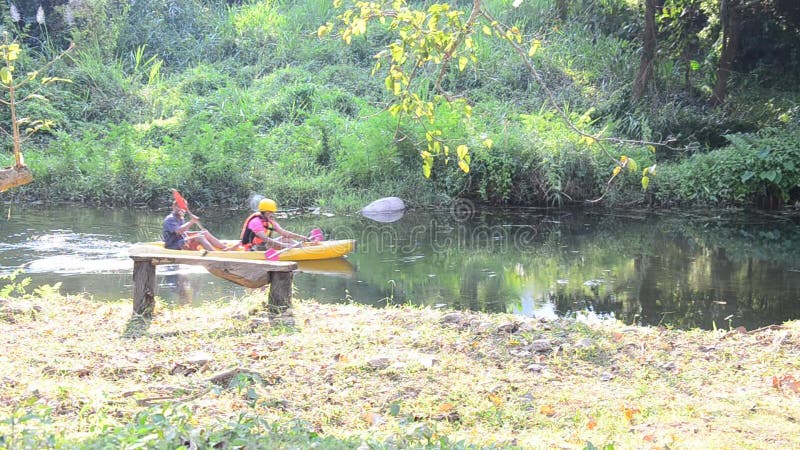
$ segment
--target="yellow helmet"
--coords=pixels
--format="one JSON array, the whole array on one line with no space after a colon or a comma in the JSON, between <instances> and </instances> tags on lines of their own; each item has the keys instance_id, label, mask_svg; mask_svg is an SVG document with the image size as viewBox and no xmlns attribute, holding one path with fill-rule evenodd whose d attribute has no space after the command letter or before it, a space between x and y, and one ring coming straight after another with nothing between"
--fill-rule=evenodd
<instances>
[{"instance_id":1,"label":"yellow helmet","mask_svg":"<svg viewBox=\"0 0 800 450\"><path fill-rule=\"evenodd\" d=\"M260 200L258 206L258 210L261 212L277 212L277 203L271 199L265 198Z\"/></svg>"}]
</instances>

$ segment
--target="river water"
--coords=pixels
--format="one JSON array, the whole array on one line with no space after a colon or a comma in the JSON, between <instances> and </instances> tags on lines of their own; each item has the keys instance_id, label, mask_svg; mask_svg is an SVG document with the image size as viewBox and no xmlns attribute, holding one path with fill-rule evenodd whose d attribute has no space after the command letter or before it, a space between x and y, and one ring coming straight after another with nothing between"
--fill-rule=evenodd
<instances>
[{"instance_id":1,"label":"river water","mask_svg":"<svg viewBox=\"0 0 800 450\"><path fill-rule=\"evenodd\" d=\"M327 239L357 239L357 250L346 258L301 265L295 280L296 297L328 302L355 302L378 306L403 303L494 312L508 312L546 318L578 315L587 318L615 317L627 323L706 329L744 326L748 329L800 318L800 218L796 215L772 215L735 212L577 210L529 209L483 210L465 201L443 211L410 211L392 223L378 222L358 215L290 214L279 220L284 228L306 233L313 227L321 227ZM30 277L29 293L39 286L60 284L60 292L67 294L85 293L98 301L132 298L132 263L126 252L131 243L158 240L166 210L95 209L77 205L50 207L3 205L0 222L0 286L10 283L9 275L16 273L16 282ZM165 302L180 304L234 299L246 295L246 289L216 278L197 267L175 265L158 267L159 295ZM231 211L199 211L205 225L220 238L236 238L247 210Z\"/></svg>"}]
</instances>

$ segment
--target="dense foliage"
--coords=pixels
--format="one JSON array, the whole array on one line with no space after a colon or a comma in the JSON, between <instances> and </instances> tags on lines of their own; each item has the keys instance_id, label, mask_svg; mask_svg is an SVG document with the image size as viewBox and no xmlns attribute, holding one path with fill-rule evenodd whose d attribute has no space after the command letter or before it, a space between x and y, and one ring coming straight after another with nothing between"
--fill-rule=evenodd
<instances>
[{"instance_id":1,"label":"dense foliage","mask_svg":"<svg viewBox=\"0 0 800 450\"><path fill-rule=\"evenodd\" d=\"M317 38L318 28L341 13L330 0L248 0L228 3L217 0L150 0L131 2L73 0L52 2L42 9L32 2L11 3L2 25L23 45L18 74L34 69L74 42L77 50L47 70L73 82L48 85L43 93L50 102L30 102L19 108L22 116L52 120L53 128L28 141L22 150L36 178L32 185L3 194L2 199L34 199L132 205L164 203L172 186L199 204L242 205L253 191L271 195L283 205L319 205L341 209L360 206L367 197L399 195L416 204L435 204L460 196L498 204L564 204L601 198L610 204L628 202L753 204L780 205L798 200L798 170L793 164L800 109L798 97L800 14L792 2L728 0L722 3L742 12L741 33L748 33L732 63L725 102L712 107L722 36L728 20L718 1L708 0L667 0L657 11L657 53L644 97L633 101L630 88L640 60L644 14L635 2L623 0L487 0L482 3L503 26L515 27L522 38L542 44L531 60L545 85L534 77L507 42L479 31L471 35L475 61L448 69L441 85L466 99L473 112L468 120L461 113L464 103L439 105L428 118L445 139L470 147L469 174L464 174L462 159L438 159L426 180L420 157L429 147L426 122L398 118L386 109L393 98L382 77L373 76L374 56L397 37L387 25L342 42L341 36ZM551 102L588 132L640 142L618 143L604 151L574 132ZM433 99L436 74L421 70L414 82L417 95ZM607 184L622 154L631 157L627 169ZM658 165L646 192L642 188L642 169ZM410 2L410 8L430 12L429 2ZM470 5L452 5L467 14ZM11 120L3 109L0 121Z\"/></svg>"}]
</instances>

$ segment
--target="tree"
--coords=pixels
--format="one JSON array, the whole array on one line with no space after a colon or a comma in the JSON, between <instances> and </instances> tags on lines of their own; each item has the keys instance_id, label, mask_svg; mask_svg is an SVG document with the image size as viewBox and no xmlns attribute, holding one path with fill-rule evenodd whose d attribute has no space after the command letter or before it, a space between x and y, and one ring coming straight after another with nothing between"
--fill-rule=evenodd
<instances>
[{"instance_id":1,"label":"tree","mask_svg":"<svg viewBox=\"0 0 800 450\"><path fill-rule=\"evenodd\" d=\"M4 64L0 69L0 87L6 91L7 97L0 98L0 103L8 107L10 112L10 132L4 128L0 127L1 131L12 140L15 163L12 166L0 169L0 192L15 187L30 183L33 179L32 173L25 164L21 151L21 143L29 135L41 129L47 129L52 125L51 121L40 119L33 120L27 117L17 118L17 106L31 100L46 100L43 96L39 95L35 89L18 99L18 94L21 88L26 87L38 78L40 73L65 54L73 49L72 45L65 51L39 69L28 73L18 82L14 77L15 63L20 56L21 48L18 43L9 41L8 32L3 33L4 42L0 47L0 56ZM68 81L68 80L52 77L43 77L40 81L40 87L56 81ZM20 129L21 125L25 127L23 135Z\"/></svg>"},{"instance_id":2,"label":"tree","mask_svg":"<svg viewBox=\"0 0 800 450\"><path fill-rule=\"evenodd\" d=\"M349 45L355 36L366 35L369 23L379 22L391 31L396 38L377 54L373 74L383 71L386 88L395 97L388 110L400 120L405 115L424 124L427 149L420 152L425 176L429 178L435 160L455 161L464 172L469 172L470 155L468 146L463 143L451 143L435 125L435 111L445 104L460 111L464 118L470 118L472 108L463 97L444 89L442 82L447 74L457 71L462 73L467 67L478 63L473 36L478 33L500 39L512 47L534 79L545 92L550 105L580 138L585 145L597 145L616 164L609 185L623 169L638 170L636 162L626 156L616 157L605 147L604 143L627 144L654 144L603 136L588 129L586 123L574 123L558 103L537 69L533 59L543 43L536 36L527 40L517 26L508 26L496 20L481 0L473 0L468 14L446 3L432 3L423 9L410 5L404 0L382 0L375 2L359 1L345 7L336 24L327 23L319 27L318 33L320 37L335 31ZM642 186L646 189L650 175L655 174L655 165L643 170ZM333 0L334 7L341 8L344 0ZM524 0L514 0L513 7L518 7ZM491 140L486 139L482 145L492 147ZM434 94L425 94L432 85ZM456 144L456 152L450 150Z\"/></svg>"},{"instance_id":3,"label":"tree","mask_svg":"<svg viewBox=\"0 0 800 450\"><path fill-rule=\"evenodd\" d=\"M719 105L724 103L727 93L727 85L730 73L738 52L743 23L741 7L741 0L722 0L720 4L720 22L722 26L722 48L718 66L716 81L712 93L711 101L713 105Z\"/></svg>"},{"instance_id":4,"label":"tree","mask_svg":"<svg viewBox=\"0 0 800 450\"><path fill-rule=\"evenodd\" d=\"M657 43L656 24L655 16L656 12L656 0L645 0L645 24L643 40L643 49L639 68L633 84L633 100L636 101L640 100L644 94L648 83L653 77L654 59L655 61Z\"/></svg>"}]
</instances>

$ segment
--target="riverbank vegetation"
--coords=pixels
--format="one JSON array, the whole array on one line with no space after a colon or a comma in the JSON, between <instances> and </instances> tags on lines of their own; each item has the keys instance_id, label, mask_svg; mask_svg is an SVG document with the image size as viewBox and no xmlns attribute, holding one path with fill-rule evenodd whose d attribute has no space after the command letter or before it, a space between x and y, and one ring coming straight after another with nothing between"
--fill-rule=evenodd
<instances>
[{"instance_id":1,"label":"riverbank vegetation","mask_svg":"<svg viewBox=\"0 0 800 450\"><path fill-rule=\"evenodd\" d=\"M378 309L355 305L330 305L298 301L289 316L265 316L261 311L263 292L229 302L198 306L159 304L148 329L130 327L130 303L103 303L81 296L62 297L45 287L28 296L23 282L11 283L4 288L0 305L0 335L3 339L0 403L0 448L218 448L222 447L427 448L791 448L800 445L796 431L800 345L800 326L795 322L753 330L678 331L673 329L630 327L618 322L547 321L511 315L446 311L433 308L397 307Z\"/></svg>"},{"instance_id":2,"label":"riverbank vegetation","mask_svg":"<svg viewBox=\"0 0 800 450\"><path fill-rule=\"evenodd\" d=\"M31 185L1 194L3 200L74 201L113 205L156 205L168 201L169 188L176 188L199 205L242 206L253 192L268 194L286 205L355 209L376 196L399 195L413 204L432 205L463 197L495 204L564 205L602 198L605 204L710 205L754 205L778 207L800 200L798 79L800 58L795 50L800 14L795 6L768 2L727 2L737 14L721 14L717 3L705 0L671 1L655 11L625 0L524 1L486 0L480 4L501 24L517 30L525 42L539 42L530 59L540 78L534 76L507 41L488 36L484 28L470 35L476 60L449 68L441 82L471 105L471 118L464 119L463 104L441 104L432 112L430 125L396 116L387 110L394 92L387 91L383 76L373 76L374 55L396 38L391 29L370 24L370 33L350 37L347 46L337 34L319 39L317 30L343 12L327 0L293 1L144 0L133 3L58 1L41 8L21 2L4 16L3 28L14 33L24 50L17 64L18 74L39 66L73 42L76 50L49 68L50 74L72 82L47 85L42 93L49 101L20 105L22 116L45 118L53 125L33 136L22 150L36 180ZM441 131L442 143L452 142L453 159L426 160L428 128ZM574 131L553 105L590 134L636 141L603 147ZM414 93L432 101L436 75L422 70L414 76ZM457 145L469 147L468 173L463 173L462 153L455 157ZM655 175L642 190L643 169L655 165ZM733 48L725 31L749 35ZM431 178L423 177L423 165L432 164ZM627 168L607 184L618 165ZM655 40L641 38L646 30L654 30ZM423 10L431 5L411 2L410 7ZM720 92L720 72L727 77Z\"/></svg>"}]
</instances>

